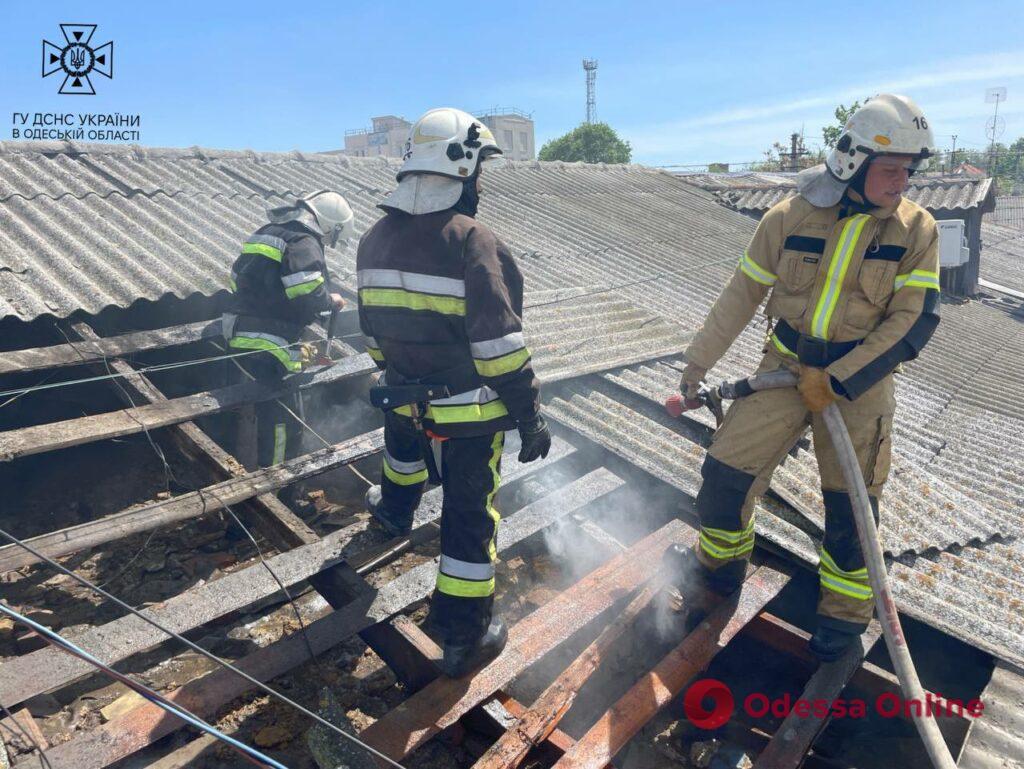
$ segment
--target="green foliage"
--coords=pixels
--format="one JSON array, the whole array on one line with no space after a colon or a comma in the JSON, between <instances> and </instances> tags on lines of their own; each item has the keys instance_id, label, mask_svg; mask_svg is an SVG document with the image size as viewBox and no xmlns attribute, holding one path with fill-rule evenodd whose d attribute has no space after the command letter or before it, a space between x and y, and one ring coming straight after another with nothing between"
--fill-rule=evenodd
<instances>
[{"instance_id":1,"label":"green foliage","mask_svg":"<svg viewBox=\"0 0 1024 769\"><path fill-rule=\"evenodd\" d=\"M842 104L836 107L834 114L837 123L822 128L823 141L825 146L830 149L834 147L841 135L843 127L856 110L862 106L861 101L855 101L848 107ZM866 98L863 103L865 103L869 100Z\"/></svg>"},{"instance_id":2,"label":"green foliage","mask_svg":"<svg viewBox=\"0 0 1024 769\"><path fill-rule=\"evenodd\" d=\"M564 136L552 140L544 144L538 155L540 160L559 160L571 162L580 161L591 163L629 163L631 156L631 147L628 141L623 141L610 126L604 123L581 124Z\"/></svg>"}]
</instances>

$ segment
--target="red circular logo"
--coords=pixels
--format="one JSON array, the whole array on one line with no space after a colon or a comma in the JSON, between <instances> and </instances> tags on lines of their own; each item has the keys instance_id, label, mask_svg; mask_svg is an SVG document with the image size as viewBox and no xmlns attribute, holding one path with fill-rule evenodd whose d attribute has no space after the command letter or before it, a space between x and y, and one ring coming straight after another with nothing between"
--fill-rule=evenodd
<instances>
[{"instance_id":1,"label":"red circular logo","mask_svg":"<svg viewBox=\"0 0 1024 769\"><path fill-rule=\"evenodd\" d=\"M717 729L727 723L733 712L735 703L731 690L723 682L713 679L701 679L690 686L684 698L684 712L689 721L698 728L709 730ZM710 710L706 708L705 703L710 699L712 706Z\"/></svg>"}]
</instances>

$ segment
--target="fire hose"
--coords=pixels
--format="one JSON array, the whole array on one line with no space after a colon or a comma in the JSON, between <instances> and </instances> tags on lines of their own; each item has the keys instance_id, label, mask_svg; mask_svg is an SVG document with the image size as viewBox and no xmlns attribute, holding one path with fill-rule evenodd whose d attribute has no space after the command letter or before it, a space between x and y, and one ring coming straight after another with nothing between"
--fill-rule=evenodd
<instances>
[{"instance_id":1,"label":"fire hose","mask_svg":"<svg viewBox=\"0 0 1024 769\"><path fill-rule=\"evenodd\" d=\"M846 425L837 405L833 403L822 411L822 417L832 440L851 501L857 531L886 644L904 696L907 701L925 702L925 696L908 648L889 585L885 561L865 482ZM716 387L702 386L699 398L714 414L719 425L722 417L721 402L748 396L758 391L796 386L797 375L787 369L762 374L732 382L725 382ZM934 719L922 709L909 708L912 719L933 765L938 769L956 769L956 765ZM665 404L670 413L677 417L682 411L678 395L673 397Z\"/></svg>"}]
</instances>

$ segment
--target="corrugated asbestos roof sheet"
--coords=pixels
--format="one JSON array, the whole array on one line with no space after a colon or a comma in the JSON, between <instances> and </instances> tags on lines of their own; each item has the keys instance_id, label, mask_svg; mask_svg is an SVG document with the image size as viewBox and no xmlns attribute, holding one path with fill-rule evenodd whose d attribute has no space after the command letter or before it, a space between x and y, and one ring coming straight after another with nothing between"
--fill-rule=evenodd
<instances>
[{"instance_id":1,"label":"corrugated asbestos roof sheet","mask_svg":"<svg viewBox=\"0 0 1024 769\"><path fill-rule=\"evenodd\" d=\"M981 261L980 272L982 278L995 284L1019 291L1024 291L1024 229L993 224L983 221L981 228L982 245L984 257Z\"/></svg>"},{"instance_id":2,"label":"corrugated asbestos roof sheet","mask_svg":"<svg viewBox=\"0 0 1024 769\"><path fill-rule=\"evenodd\" d=\"M980 207L990 211L994 203L991 179L941 178L922 176L912 178L907 193L908 198L932 212L965 212L971 208ZM795 192L795 180L783 180L773 184L761 181L743 186L725 187L713 189L713 193L722 204L742 213L760 215Z\"/></svg>"},{"instance_id":3,"label":"corrugated asbestos roof sheet","mask_svg":"<svg viewBox=\"0 0 1024 769\"><path fill-rule=\"evenodd\" d=\"M1024 691L1024 671L1002 664L997 664L989 684L981 695L985 714L972 722L958 765L962 769L1024 769Z\"/></svg>"},{"instance_id":4,"label":"corrugated asbestos roof sheet","mask_svg":"<svg viewBox=\"0 0 1024 769\"><path fill-rule=\"evenodd\" d=\"M524 162L488 174L480 214L512 247L528 283L526 328L541 374L549 380L608 370L610 362L627 368L572 381L550 404L552 414L646 470L691 494L696 491L703 448L680 438L661 414L659 400L676 386L678 371L649 359L678 352L689 331L697 327L731 273L756 224L719 204L712 194L667 173L639 167ZM374 205L393 184L395 166L381 160L315 155L5 144L0 147L0 313L28 319L47 313L59 316L158 297L220 291L242 235L259 224L270 197L335 187L348 196L362 231L380 215ZM944 319L934 341L901 378L894 478L887 491L884 533L903 610L1008 659L1024 660L1024 612L1018 598L1024 590L1015 538L1024 518L1024 345L1020 321L1000 310L975 302L943 305ZM801 522L790 508L767 498L758 521L760 535L811 564L816 558L812 533L821 517L814 462L806 452L786 463L776 481L811 511L812 522ZM764 328L749 327L711 377L730 378L750 373L760 355ZM352 288L354 248L329 254L336 275Z\"/></svg>"}]
</instances>

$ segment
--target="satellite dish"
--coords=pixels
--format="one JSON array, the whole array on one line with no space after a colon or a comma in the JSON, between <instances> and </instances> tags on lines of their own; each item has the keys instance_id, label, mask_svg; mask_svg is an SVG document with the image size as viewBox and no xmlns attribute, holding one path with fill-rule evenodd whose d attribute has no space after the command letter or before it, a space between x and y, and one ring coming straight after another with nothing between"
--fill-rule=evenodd
<instances>
[{"instance_id":1,"label":"satellite dish","mask_svg":"<svg viewBox=\"0 0 1024 769\"><path fill-rule=\"evenodd\" d=\"M991 141L995 141L1002 136L1005 130L1005 121L1003 117L999 116L993 116L988 119L986 123L986 137Z\"/></svg>"},{"instance_id":2,"label":"satellite dish","mask_svg":"<svg viewBox=\"0 0 1024 769\"><path fill-rule=\"evenodd\" d=\"M986 89L985 96L985 103L998 103L1007 100L1007 89L1004 87L995 87Z\"/></svg>"}]
</instances>

